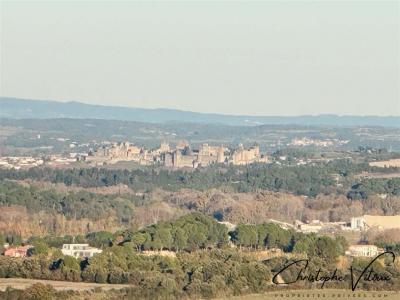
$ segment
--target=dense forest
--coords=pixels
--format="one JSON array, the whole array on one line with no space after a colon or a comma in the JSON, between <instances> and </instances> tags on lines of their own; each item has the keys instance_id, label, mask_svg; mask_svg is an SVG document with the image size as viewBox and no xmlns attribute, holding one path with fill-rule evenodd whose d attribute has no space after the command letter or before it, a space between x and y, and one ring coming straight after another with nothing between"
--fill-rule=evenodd
<instances>
[{"instance_id":1,"label":"dense forest","mask_svg":"<svg viewBox=\"0 0 400 300\"><path fill-rule=\"evenodd\" d=\"M76 192L61 193L53 189L42 189L32 186L24 186L8 181L2 181L0 184L0 205L13 206L21 206L26 208L28 212L33 214L41 211L45 211L51 213L59 213L68 218L79 219L88 218L96 221L103 218L107 209L112 209L116 214L116 218L121 224L129 222L129 219L133 212L133 208L143 202L143 197L139 197L132 194L124 194L122 198L117 195L111 195L96 193L92 193L84 190L80 190Z\"/></svg>"},{"instance_id":2,"label":"dense forest","mask_svg":"<svg viewBox=\"0 0 400 300\"><path fill-rule=\"evenodd\" d=\"M131 170L114 170L101 168L64 169L42 168L32 168L28 170L0 170L0 180L7 179L19 180L24 179L47 181L54 183L63 183L68 186L73 185L84 187L93 187L112 186L123 184L128 186L137 191L144 191L159 188L175 191L184 188L203 190L228 186L239 192L246 192L260 190L285 191L300 195L314 197L319 194L341 193L346 195L351 189L358 191L358 195L365 200L370 194L383 193L400 195L400 178L386 179L371 179L362 182L357 187L357 180L353 175L363 172L382 172L381 168L371 167L366 163L354 163L348 160L337 160L325 163L317 163L313 165L297 166L287 166L256 164L252 164L245 167L229 166L213 166L203 169L189 170L170 170L154 167ZM384 168L383 172L399 172L398 168Z\"/></svg>"},{"instance_id":3,"label":"dense forest","mask_svg":"<svg viewBox=\"0 0 400 300\"><path fill-rule=\"evenodd\" d=\"M214 166L205 169L191 170L170 170L150 167L135 170L85 169L64 169L34 168L27 170L0 170L0 205L4 213L0 215L0 232L18 234L24 237L35 234L85 234L91 231L109 230L114 231L121 228L142 227L162 220L167 221L194 211L201 212L220 220L235 223L259 224L270 218L292 223L296 219L305 222L317 219L326 222L344 221L349 222L351 217L367 214L390 215L400 214L400 178L368 178L355 176L362 172L374 173L375 169L364 163L356 164L343 159L313 166L271 166L256 164L244 167ZM394 168L387 168L382 171L390 172L399 171Z\"/></svg>"}]
</instances>

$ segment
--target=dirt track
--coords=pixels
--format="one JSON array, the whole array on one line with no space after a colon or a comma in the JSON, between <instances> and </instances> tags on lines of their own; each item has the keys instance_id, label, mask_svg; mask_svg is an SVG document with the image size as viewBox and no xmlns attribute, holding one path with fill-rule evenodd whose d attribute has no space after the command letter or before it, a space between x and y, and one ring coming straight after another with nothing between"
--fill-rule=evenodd
<instances>
[{"instance_id":1,"label":"dirt track","mask_svg":"<svg viewBox=\"0 0 400 300\"><path fill-rule=\"evenodd\" d=\"M95 288L102 288L103 290L120 289L127 287L130 287L130 285L118 284L99 284L95 283L75 282L62 281L40 280L31 279L15 278L0 278L0 291L4 291L9 286L16 289L24 289L36 283L48 284L57 290L61 291L62 290L67 290L82 291L91 290Z\"/></svg>"}]
</instances>

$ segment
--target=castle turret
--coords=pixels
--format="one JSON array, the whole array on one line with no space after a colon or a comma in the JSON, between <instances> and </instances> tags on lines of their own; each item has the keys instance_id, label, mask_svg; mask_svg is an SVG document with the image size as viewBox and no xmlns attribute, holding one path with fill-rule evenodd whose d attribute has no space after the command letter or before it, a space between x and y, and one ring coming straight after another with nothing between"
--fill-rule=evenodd
<instances>
[{"instance_id":1,"label":"castle turret","mask_svg":"<svg viewBox=\"0 0 400 300\"><path fill-rule=\"evenodd\" d=\"M256 145L254 147L254 153L256 157L259 157L260 156L260 152L259 147L260 146Z\"/></svg>"},{"instance_id":2,"label":"castle turret","mask_svg":"<svg viewBox=\"0 0 400 300\"><path fill-rule=\"evenodd\" d=\"M218 150L217 157L217 162L219 163L223 163L225 162L224 149L222 145L221 145Z\"/></svg>"},{"instance_id":3,"label":"castle turret","mask_svg":"<svg viewBox=\"0 0 400 300\"><path fill-rule=\"evenodd\" d=\"M165 152L169 152L170 151L170 147L169 144L164 141L163 141L160 146L160 151L161 153Z\"/></svg>"},{"instance_id":4,"label":"castle turret","mask_svg":"<svg viewBox=\"0 0 400 300\"><path fill-rule=\"evenodd\" d=\"M178 167L180 166L181 154L180 150L175 150L173 154L173 165L174 167Z\"/></svg>"}]
</instances>

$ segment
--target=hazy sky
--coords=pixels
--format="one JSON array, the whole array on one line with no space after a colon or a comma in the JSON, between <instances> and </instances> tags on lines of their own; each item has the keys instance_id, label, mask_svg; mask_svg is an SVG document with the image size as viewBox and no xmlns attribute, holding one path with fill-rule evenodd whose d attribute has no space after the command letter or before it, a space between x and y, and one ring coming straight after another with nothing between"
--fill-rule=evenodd
<instances>
[{"instance_id":1,"label":"hazy sky","mask_svg":"<svg viewBox=\"0 0 400 300\"><path fill-rule=\"evenodd\" d=\"M72 100L89 103L153 108L162 107L205 112L260 115L290 115L327 113L369 115L400 115L400 8L399 1L338 1L290 2L284 1L244 2L120 2L7 2L1 1L1 65L0 94L4 96L65 101Z\"/></svg>"}]
</instances>

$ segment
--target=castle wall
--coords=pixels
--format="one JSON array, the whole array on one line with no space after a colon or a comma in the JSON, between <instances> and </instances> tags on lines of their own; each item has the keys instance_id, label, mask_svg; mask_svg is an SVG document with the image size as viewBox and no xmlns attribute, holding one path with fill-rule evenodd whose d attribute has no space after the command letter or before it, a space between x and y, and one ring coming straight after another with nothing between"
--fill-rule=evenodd
<instances>
[{"instance_id":1,"label":"castle wall","mask_svg":"<svg viewBox=\"0 0 400 300\"><path fill-rule=\"evenodd\" d=\"M241 144L229 157L225 156L225 151L230 149L220 146L211 146L205 143L200 146L198 151L192 150L186 141L180 141L175 150L171 152L170 148L168 143L161 143L160 148L155 150L151 151L132 145L128 143L114 144L109 148L101 148L93 156L88 158L90 162L98 160L113 163L120 161L134 161L144 165L154 164L156 162L162 162L165 166L178 168L183 167L188 167L195 168L198 166L207 166L213 163L224 163L227 157L229 162L238 165L245 165L257 161L264 162L268 161L266 157L261 157L258 145L245 150Z\"/></svg>"}]
</instances>

